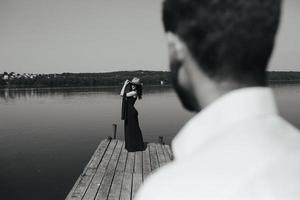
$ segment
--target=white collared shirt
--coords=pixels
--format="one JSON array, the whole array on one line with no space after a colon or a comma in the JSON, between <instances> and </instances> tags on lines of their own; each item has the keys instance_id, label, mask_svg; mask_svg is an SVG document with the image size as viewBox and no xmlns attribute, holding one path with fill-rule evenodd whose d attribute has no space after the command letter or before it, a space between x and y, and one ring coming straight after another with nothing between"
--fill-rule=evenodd
<instances>
[{"instance_id":1,"label":"white collared shirt","mask_svg":"<svg viewBox=\"0 0 300 200\"><path fill-rule=\"evenodd\" d=\"M299 131L279 116L271 89L264 87L254 87L235 90L218 99L194 117L185 125L172 142L174 161L161 168L147 179L136 196L136 200L175 200L179 199L220 200L252 199L259 200L300 200L300 135Z\"/></svg>"}]
</instances>

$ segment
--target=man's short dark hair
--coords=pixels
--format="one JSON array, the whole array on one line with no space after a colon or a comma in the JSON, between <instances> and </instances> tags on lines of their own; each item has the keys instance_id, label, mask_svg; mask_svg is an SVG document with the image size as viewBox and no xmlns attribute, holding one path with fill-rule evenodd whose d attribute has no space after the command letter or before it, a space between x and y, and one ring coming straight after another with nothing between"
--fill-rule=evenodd
<instances>
[{"instance_id":1,"label":"man's short dark hair","mask_svg":"<svg viewBox=\"0 0 300 200\"><path fill-rule=\"evenodd\" d=\"M231 80L249 85L265 85L266 73L266 69L274 44L275 37L278 27L280 15L281 0L165 0L163 7L163 20L165 31L174 33L180 37L186 44L190 52L201 68L208 76L216 80Z\"/></svg>"}]
</instances>

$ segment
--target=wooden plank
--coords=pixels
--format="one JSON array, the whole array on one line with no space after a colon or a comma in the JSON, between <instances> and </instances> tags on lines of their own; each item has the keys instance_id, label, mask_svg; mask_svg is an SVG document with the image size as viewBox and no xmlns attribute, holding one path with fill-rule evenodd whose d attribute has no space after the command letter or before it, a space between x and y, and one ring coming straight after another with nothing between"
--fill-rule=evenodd
<instances>
[{"instance_id":1,"label":"wooden plank","mask_svg":"<svg viewBox=\"0 0 300 200\"><path fill-rule=\"evenodd\" d=\"M160 168L161 167L165 164L166 164L166 161L165 157L161 144L155 144L157 151L158 158L159 164Z\"/></svg>"},{"instance_id":2,"label":"wooden plank","mask_svg":"<svg viewBox=\"0 0 300 200\"><path fill-rule=\"evenodd\" d=\"M171 148L169 145L166 145L166 148L170 156L170 159L173 160L174 158Z\"/></svg>"},{"instance_id":3,"label":"wooden plank","mask_svg":"<svg viewBox=\"0 0 300 200\"><path fill-rule=\"evenodd\" d=\"M144 181L146 177L150 174L151 170L150 157L149 152L149 148L148 146L144 152L143 150L143 179Z\"/></svg>"},{"instance_id":4,"label":"wooden plank","mask_svg":"<svg viewBox=\"0 0 300 200\"><path fill-rule=\"evenodd\" d=\"M127 159L127 155L128 153L126 149L125 148L125 144L126 143L122 142L123 146L122 147L121 153L118 163L116 171L119 172L124 172L125 170L126 163Z\"/></svg>"},{"instance_id":5,"label":"wooden plank","mask_svg":"<svg viewBox=\"0 0 300 200\"><path fill-rule=\"evenodd\" d=\"M151 168L152 171L150 172L152 172L158 168L159 167L157 153L156 149L155 144L151 143L149 145L150 158Z\"/></svg>"},{"instance_id":6,"label":"wooden plank","mask_svg":"<svg viewBox=\"0 0 300 200\"><path fill-rule=\"evenodd\" d=\"M118 200L120 199L122 184L124 175L124 171L116 171L115 174L111 188L109 194L108 200Z\"/></svg>"},{"instance_id":7,"label":"wooden plank","mask_svg":"<svg viewBox=\"0 0 300 200\"><path fill-rule=\"evenodd\" d=\"M133 173L134 169L134 165L135 153L133 152L128 152L127 160L126 165L125 172L132 173Z\"/></svg>"},{"instance_id":8,"label":"wooden plank","mask_svg":"<svg viewBox=\"0 0 300 200\"><path fill-rule=\"evenodd\" d=\"M133 176L131 172L130 173L126 172L125 171L122 185L121 195L120 196L120 200L129 200L131 199L132 185L132 180Z\"/></svg>"},{"instance_id":9,"label":"wooden plank","mask_svg":"<svg viewBox=\"0 0 300 200\"><path fill-rule=\"evenodd\" d=\"M173 156L171 149L169 145L156 144L152 143L148 144L144 152L126 152L124 141L114 140L104 140L99 145L88 164L81 175L77 180L74 186L66 198L68 200L100 200L104 199L115 200L129 200L133 199L144 179L153 171L172 160Z\"/></svg>"},{"instance_id":10,"label":"wooden plank","mask_svg":"<svg viewBox=\"0 0 300 200\"><path fill-rule=\"evenodd\" d=\"M142 174L142 168L143 162L142 155L143 155L142 151L139 151L135 152L135 160L134 171L135 173L139 173Z\"/></svg>"},{"instance_id":11,"label":"wooden plank","mask_svg":"<svg viewBox=\"0 0 300 200\"><path fill-rule=\"evenodd\" d=\"M109 195L110 188L112 184L113 179L118 160L119 159L122 147L122 142L118 141L111 158L108 166L104 177L97 194L96 199L96 200L100 200L107 199L107 198Z\"/></svg>"},{"instance_id":12,"label":"wooden plank","mask_svg":"<svg viewBox=\"0 0 300 200\"><path fill-rule=\"evenodd\" d=\"M142 183L142 174L140 173L134 173L133 176L132 191L132 199L134 199L135 195L137 192Z\"/></svg>"},{"instance_id":13,"label":"wooden plank","mask_svg":"<svg viewBox=\"0 0 300 200\"><path fill-rule=\"evenodd\" d=\"M98 168L87 190L83 198L85 200L95 199L96 194L104 176L105 172L111 157L117 142L117 140L112 140L110 143L109 147L108 147L104 156L98 167Z\"/></svg>"},{"instance_id":14,"label":"wooden plank","mask_svg":"<svg viewBox=\"0 0 300 200\"><path fill-rule=\"evenodd\" d=\"M167 149L166 148L167 145L161 145L162 147L163 152L165 156L166 162L167 163L171 161L171 159Z\"/></svg>"},{"instance_id":15,"label":"wooden plank","mask_svg":"<svg viewBox=\"0 0 300 200\"><path fill-rule=\"evenodd\" d=\"M98 164L99 164L105 153L110 144L110 141L108 140L104 140L104 141L100 143L93 156L84 170L82 174L78 179L73 188L70 192L66 199L70 199L74 200L77 199L81 199L88 187L96 171L97 170L93 167Z\"/></svg>"},{"instance_id":16,"label":"wooden plank","mask_svg":"<svg viewBox=\"0 0 300 200\"><path fill-rule=\"evenodd\" d=\"M108 146L110 142L110 140L106 139L101 146L99 146L95 152L94 156L92 157L91 162L89 165L89 168L97 168L100 163L101 160L103 156L103 154L108 147Z\"/></svg>"},{"instance_id":17,"label":"wooden plank","mask_svg":"<svg viewBox=\"0 0 300 200\"><path fill-rule=\"evenodd\" d=\"M88 168L91 167L91 164L94 160L97 154L102 160L102 156L106 150L106 149L108 146L110 141L106 139L106 140L101 141L97 148L93 154L92 158L90 160L83 171L81 176L79 176L79 177L75 183L71 190L66 198L66 200L72 199L71 198L71 197L73 194L76 188L77 188L83 174L85 174Z\"/></svg>"},{"instance_id":18,"label":"wooden plank","mask_svg":"<svg viewBox=\"0 0 300 200\"><path fill-rule=\"evenodd\" d=\"M167 163L171 161L169 154L165 148L165 145L161 145L163 152L165 156L166 162Z\"/></svg>"},{"instance_id":19,"label":"wooden plank","mask_svg":"<svg viewBox=\"0 0 300 200\"><path fill-rule=\"evenodd\" d=\"M120 198L122 185L124 174L125 169L126 165L128 151L125 149L125 144L123 140L122 142L122 146L121 153L117 166L114 178L112 184L108 199L111 200L119 200Z\"/></svg>"},{"instance_id":20,"label":"wooden plank","mask_svg":"<svg viewBox=\"0 0 300 200\"><path fill-rule=\"evenodd\" d=\"M72 198L72 196L81 179L81 176L80 176L75 183L73 187L65 199L66 200L71 200Z\"/></svg>"},{"instance_id":21,"label":"wooden plank","mask_svg":"<svg viewBox=\"0 0 300 200\"><path fill-rule=\"evenodd\" d=\"M90 182L91 181L94 174L96 170L94 169L88 169L87 172L87 174L84 174L80 175L78 184L74 191L73 191L71 195L68 199L73 200L78 200L82 199L82 198L88 187Z\"/></svg>"}]
</instances>

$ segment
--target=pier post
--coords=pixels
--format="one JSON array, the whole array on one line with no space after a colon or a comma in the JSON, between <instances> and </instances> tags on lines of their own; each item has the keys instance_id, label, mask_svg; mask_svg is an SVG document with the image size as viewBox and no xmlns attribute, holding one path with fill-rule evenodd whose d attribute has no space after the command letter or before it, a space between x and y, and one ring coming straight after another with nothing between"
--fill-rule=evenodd
<instances>
[{"instance_id":1,"label":"pier post","mask_svg":"<svg viewBox=\"0 0 300 200\"><path fill-rule=\"evenodd\" d=\"M163 136L159 136L158 140L159 138L159 143L164 145L165 144L164 139L164 137Z\"/></svg>"},{"instance_id":2,"label":"pier post","mask_svg":"<svg viewBox=\"0 0 300 200\"><path fill-rule=\"evenodd\" d=\"M113 128L113 139L116 139L117 125L118 124L112 124Z\"/></svg>"}]
</instances>

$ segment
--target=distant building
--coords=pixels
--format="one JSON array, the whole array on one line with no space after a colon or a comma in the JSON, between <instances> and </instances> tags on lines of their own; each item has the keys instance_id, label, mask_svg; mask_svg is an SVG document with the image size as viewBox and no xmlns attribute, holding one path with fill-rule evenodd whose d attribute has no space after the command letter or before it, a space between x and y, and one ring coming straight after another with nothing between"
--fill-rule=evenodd
<instances>
[{"instance_id":1,"label":"distant building","mask_svg":"<svg viewBox=\"0 0 300 200\"><path fill-rule=\"evenodd\" d=\"M8 75L4 75L3 78L3 80L8 80L9 78L9 76Z\"/></svg>"}]
</instances>

